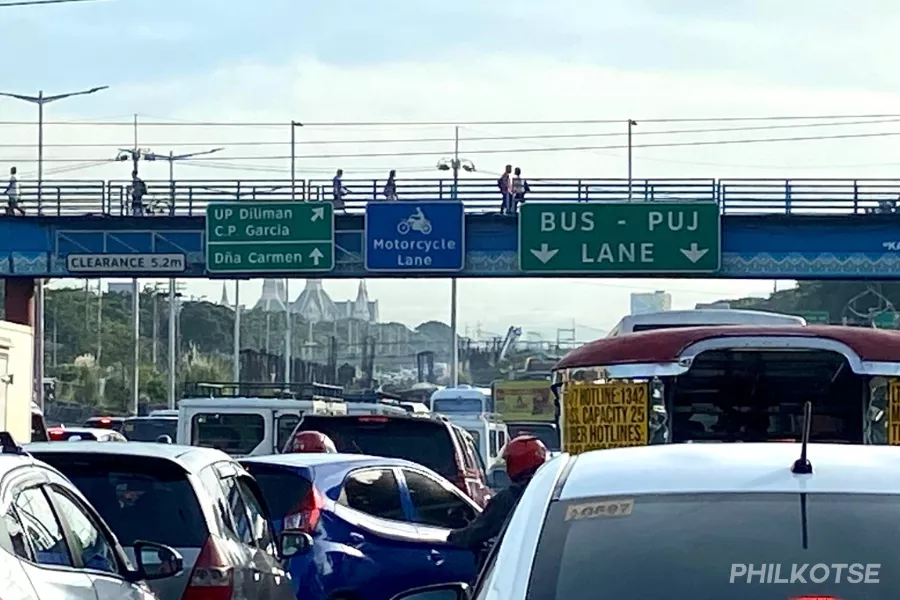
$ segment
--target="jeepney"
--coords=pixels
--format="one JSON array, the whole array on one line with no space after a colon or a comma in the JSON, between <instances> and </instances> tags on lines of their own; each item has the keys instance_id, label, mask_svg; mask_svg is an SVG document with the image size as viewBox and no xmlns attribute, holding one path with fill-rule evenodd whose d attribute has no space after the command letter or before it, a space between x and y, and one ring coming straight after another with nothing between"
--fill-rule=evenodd
<instances>
[{"instance_id":1,"label":"jeepney","mask_svg":"<svg viewBox=\"0 0 900 600\"><path fill-rule=\"evenodd\" d=\"M556 366L551 387L557 404L564 451L576 453L597 449L667 443L787 441L800 439L804 404L808 399L813 405L811 441L876 444L900 444L900 333L884 330L835 326L718 326L659 330L597 340L568 353Z\"/></svg>"}]
</instances>

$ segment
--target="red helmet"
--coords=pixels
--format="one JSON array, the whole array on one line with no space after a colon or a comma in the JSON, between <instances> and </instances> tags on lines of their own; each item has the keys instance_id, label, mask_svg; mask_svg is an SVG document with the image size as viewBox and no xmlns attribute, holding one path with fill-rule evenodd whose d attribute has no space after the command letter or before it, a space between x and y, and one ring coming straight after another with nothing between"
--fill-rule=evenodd
<instances>
[{"instance_id":1,"label":"red helmet","mask_svg":"<svg viewBox=\"0 0 900 600\"><path fill-rule=\"evenodd\" d=\"M326 435L317 431L300 431L293 436L284 449L284 453L337 453L335 445L331 439Z\"/></svg>"},{"instance_id":2,"label":"red helmet","mask_svg":"<svg viewBox=\"0 0 900 600\"><path fill-rule=\"evenodd\" d=\"M506 470L511 480L515 480L525 475L531 474L547 461L549 453L545 445L536 437L528 435L519 435L508 442L503 453L503 458L506 463Z\"/></svg>"}]
</instances>

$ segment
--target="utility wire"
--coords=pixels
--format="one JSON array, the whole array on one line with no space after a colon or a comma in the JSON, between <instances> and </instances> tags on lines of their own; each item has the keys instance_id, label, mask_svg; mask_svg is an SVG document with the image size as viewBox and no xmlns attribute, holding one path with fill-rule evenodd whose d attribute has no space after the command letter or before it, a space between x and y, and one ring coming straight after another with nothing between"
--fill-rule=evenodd
<instances>
[{"instance_id":1,"label":"utility wire","mask_svg":"<svg viewBox=\"0 0 900 600\"><path fill-rule=\"evenodd\" d=\"M655 131L640 131L633 133L634 137L642 137L660 135L675 135L799 129L818 127L833 127L895 123L900 122L900 118L889 119L779 125L690 129L678 129ZM476 137L461 137L460 142L476 142L568 139L583 139L627 136L627 132L601 132L595 133L517 135L484 135ZM373 139L297 140L294 146L323 145L339 145L420 144L453 143L455 138L435 138ZM291 146L290 141L240 141L234 142L211 141L207 142L145 142L144 146L187 147L202 147L220 145L227 147L260 147ZM134 144L133 141L118 143L70 143L44 144L43 148L119 148ZM37 148L37 143L17 144L0 142L0 148Z\"/></svg>"},{"instance_id":2,"label":"utility wire","mask_svg":"<svg viewBox=\"0 0 900 600\"><path fill-rule=\"evenodd\" d=\"M626 124L629 119L583 119L579 120L547 120L447 121L370 121L348 122L303 122L297 126L308 127L445 127L462 126L563 125L601 125ZM824 115L732 117L678 118L664 118L634 119L639 123L713 123L736 122L797 121L900 118L900 114L857 114L853 115ZM217 122L213 121L177 122L151 121L139 123L143 127L290 127L291 122ZM45 125L70 126L124 126L133 127L133 121L76 121L45 122ZM0 125L36 125L35 121L0 121ZM99 1L97 0L78 0L82 1Z\"/></svg>"},{"instance_id":3,"label":"utility wire","mask_svg":"<svg viewBox=\"0 0 900 600\"><path fill-rule=\"evenodd\" d=\"M731 145L797 142L848 139L861 139L900 136L900 132L880 132L875 133L845 134L775 138L724 140L698 140L682 142L639 144L631 145L633 149ZM208 157L200 156L190 159L191 162L219 161L226 159L230 161L250 161L303 160L415 157L436 156L446 156L447 152L408 151L402 152L339 154L320 154L288 156L269 155L255 156ZM510 154L564 152L603 150L618 150L627 149L628 145L608 145L604 146L584 146L487 149L466 149L465 155L484 154ZM54 163L77 162L119 162L114 159L60 158L45 158L43 162ZM5 162L32 162L33 158L5 158Z\"/></svg>"}]
</instances>

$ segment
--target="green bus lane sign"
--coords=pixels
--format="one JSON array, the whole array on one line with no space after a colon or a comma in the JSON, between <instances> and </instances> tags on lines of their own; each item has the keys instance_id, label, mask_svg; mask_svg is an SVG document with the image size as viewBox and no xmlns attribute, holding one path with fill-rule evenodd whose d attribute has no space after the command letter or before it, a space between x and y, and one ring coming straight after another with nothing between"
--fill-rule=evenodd
<instances>
[{"instance_id":1,"label":"green bus lane sign","mask_svg":"<svg viewBox=\"0 0 900 600\"><path fill-rule=\"evenodd\" d=\"M332 203L323 202L243 202L213 203L208 206L206 218L206 263L208 272L214 274L241 273L286 273L331 271L335 261L334 238L334 215Z\"/></svg>"},{"instance_id":2,"label":"green bus lane sign","mask_svg":"<svg viewBox=\"0 0 900 600\"><path fill-rule=\"evenodd\" d=\"M628 203L525 203L519 209L519 264L522 272L537 273L581 274L592 273L603 274L706 273L719 271L721 252L721 226L718 205L712 202L636 202Z\"/></svg>"}]
</instances>

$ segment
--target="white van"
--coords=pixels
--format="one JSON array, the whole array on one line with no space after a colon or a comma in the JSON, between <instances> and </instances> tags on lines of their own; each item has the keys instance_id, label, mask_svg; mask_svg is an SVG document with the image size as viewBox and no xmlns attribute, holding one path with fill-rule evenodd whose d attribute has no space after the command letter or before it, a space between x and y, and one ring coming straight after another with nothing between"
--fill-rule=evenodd
<instances>
[{"instance_id":1,"label":"white van","mask_svg":"<svg viewBox=\"0 0 900 600\"><path fill-rule=\"evenodd\" d=\"M477 415L489 412L491 389L477 388L467 385L461 385L456 387L448 387L436 390L430 395L430 410L435 413L439 413L449 416L459 413L473 414Z\"/></svg>"},{"instance_id":2,"label":"white van","mask_svg":"<svg viewBox=\"0 0 900 600\"><path fill-rule=\"evenodd\" d=\"M747 325L764 326L806 326L806 320L800 317L762 311L729 309L696 309L692 310L664 311L639 315L626 316L608 333L607 337L615 337L645 331L674 328Z\"/></svg>"},{"instance_id":3,"label":"white van","mask_svg":"<svg viewBox=\"0 0 900 600\"><path fill-rule=\"evenodd\" d=\"M346 402L320 399L302 400L270 398L215 397L211 398L187 398L180 401L179 406L177 444L216 448L236 457L279 453L304 414L345 415L348 411Z\"/></svg>"}]
</instances>

